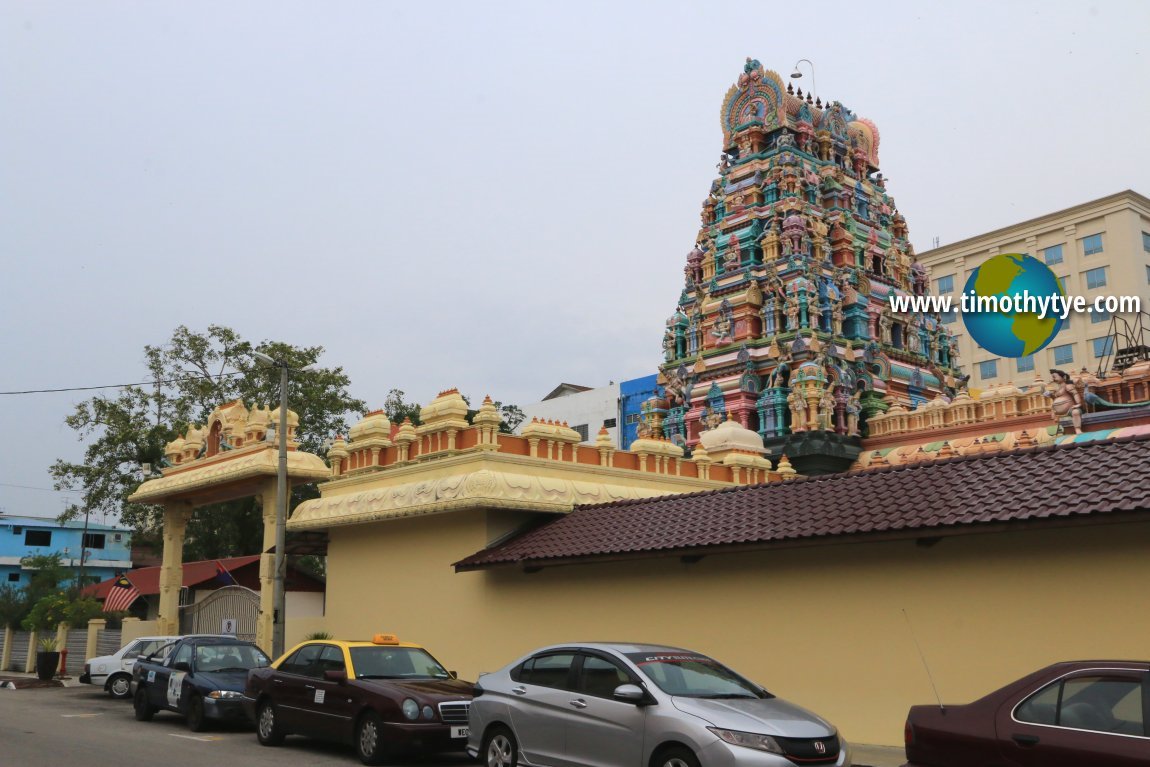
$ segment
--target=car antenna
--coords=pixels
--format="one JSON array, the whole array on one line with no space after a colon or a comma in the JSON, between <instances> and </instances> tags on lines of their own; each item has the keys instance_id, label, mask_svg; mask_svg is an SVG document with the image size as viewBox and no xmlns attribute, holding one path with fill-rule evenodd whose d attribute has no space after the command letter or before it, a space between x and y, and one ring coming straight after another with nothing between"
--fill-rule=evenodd
<instances>
[{"instance_id":1,"label":"car antenna","mask_svg":"<svg viewBox=\"0 0 1150 767\"><path fill-rule=\"evenodd\" d=\"M901 610L907 623L909 632L918 652L939 706L941 712L945 714L946 710L940 697L924 653L917 639L907 611L904 607Z\"/></svg>"}]
</instances>

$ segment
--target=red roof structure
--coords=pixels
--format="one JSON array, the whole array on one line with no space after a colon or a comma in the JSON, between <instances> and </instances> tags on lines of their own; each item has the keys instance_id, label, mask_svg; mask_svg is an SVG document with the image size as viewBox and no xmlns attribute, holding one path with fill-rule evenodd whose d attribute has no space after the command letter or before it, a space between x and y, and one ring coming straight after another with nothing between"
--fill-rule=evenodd
<instances>
[{"instance_id":1,"label":"red roof structure","mask_svg":"<svg viewBox=\"0 0 1150 767\"><path fill-rule=\"evenodd\" d=\"M217 580L221 568L229 573L237 584L256 590L260 589L259 580L259 555L244 556L191 562L184 562L182 586L188 588L211 588L213 580L216 585L225 585L226 578ZM160 567L154 566L125 571L125 575L140 594L144 596L160 593ZM285 583L285 589L292 591L321 591L325 588L321 582L289 566ZM101 600L105 599L113 588L117 578L111 578L85 588L82 594Z\"/></svg>"},{"instance_id":2,"label":"red roof structure","mask_svg":"<svg viewBox=\"0 0 1150 767\"><path fill-rule=\"evenodd\" d=\"M458 572L518 564L525 569L647 556L701 556L729 551L778 546L806 546L886 538L928 538L1037 524L1073 524L1123 520L1150 510L1150 436L1089 441L954 458L846 474L836 474L705 492L578 507L569 514L454 563Z\"/></svg>"}]
</instances>

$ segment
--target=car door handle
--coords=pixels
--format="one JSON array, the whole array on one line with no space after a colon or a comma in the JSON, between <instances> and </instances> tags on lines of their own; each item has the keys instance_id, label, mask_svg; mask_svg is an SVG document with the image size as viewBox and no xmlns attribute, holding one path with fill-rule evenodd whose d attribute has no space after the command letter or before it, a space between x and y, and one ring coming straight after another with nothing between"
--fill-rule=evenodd
<instances>
[{"instance_id":1,"label":"car door handle","mask_svg":"<svg viewBox=\"0 0 1150 767\"><path fill-rule=\"evenodd\" d=\"M1039 737L1034 735L1015 734L1011 737L1015 742L1021 746L1027 747L1036 746L1039 742Z\"/></svg>"},{"instance_id":2,"label":"car door handle","mask_svg":"<svg viewBox=\"0 0 1150 767\"><path fill-rule=\"evenodd\" d=\"M304 685L305 689L316 689L314 685L306 684Z\"/></svg>"},{"instance_id":3,"label":"car door handle","mask_svg":"<svg viewBox=\"0 0 1150 767\"><path fill-rule=\"evenodd\" d=\"M587 703L582 699L575 699L577 700L568 701L570 705L578 709L582 709L587 707Z\"/></svg>"},{"instance_id":4,"label":"car door handle","mask_svg":"<svg viewBox=\"0 0 1150 767\"><path fill-rule=\"evenodd\" d=\"M278 678L274 678L273 680L275 684L282 684L283 682L283 680Z\"/></svg>"},{"instance_id":5,"label":"car door handle","mask_svg":"<svg viewBox=\"0 0 1150 767\"><path fill-rule=\"evenodd\" d=\"M511 689L513 693L518 695L522 695L526 694L527 690L524 686L518 686Z\"/></svg>"}]
</instances>

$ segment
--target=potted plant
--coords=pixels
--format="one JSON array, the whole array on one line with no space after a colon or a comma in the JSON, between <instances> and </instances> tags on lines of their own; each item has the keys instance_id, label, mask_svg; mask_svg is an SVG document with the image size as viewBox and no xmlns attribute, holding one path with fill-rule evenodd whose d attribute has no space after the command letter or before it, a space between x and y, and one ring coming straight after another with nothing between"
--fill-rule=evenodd
<instances>
[{"instance_id":1,"label":"potted plant","mask_svg":"<svg viewBox=\"0 0 1150 767\"><path fill-rule=\"evenodd\" d=\"M44 637L38 642L36 658L36 664L38 679L46 681L51 680L55 675L60 665L60 654L57 649L57 643L55 637Z\"/></svg>"}]
</instances>

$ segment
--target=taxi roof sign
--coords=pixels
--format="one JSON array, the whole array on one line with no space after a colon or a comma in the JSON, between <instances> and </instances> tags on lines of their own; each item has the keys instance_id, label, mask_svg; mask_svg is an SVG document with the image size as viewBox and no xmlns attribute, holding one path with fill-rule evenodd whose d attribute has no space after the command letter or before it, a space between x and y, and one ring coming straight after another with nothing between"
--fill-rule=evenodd
<instances>
[{"instance_id":1,"label":"taxi roof sign","mask_svg":"<svg viewBox=\"0 0 1150 767\"><path fill-rule=\"evenodd\" d=\"M382 645L398 645L399 641L397 635L389 633L378 633L373 636L372 641L373 644Z\"/></svg>"}]
</instances>

